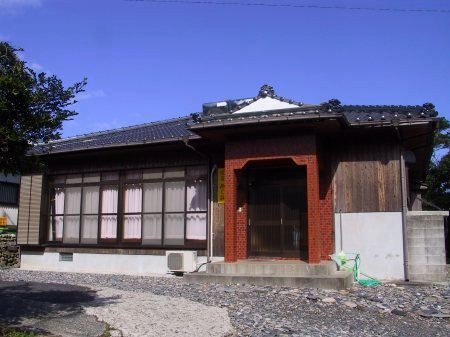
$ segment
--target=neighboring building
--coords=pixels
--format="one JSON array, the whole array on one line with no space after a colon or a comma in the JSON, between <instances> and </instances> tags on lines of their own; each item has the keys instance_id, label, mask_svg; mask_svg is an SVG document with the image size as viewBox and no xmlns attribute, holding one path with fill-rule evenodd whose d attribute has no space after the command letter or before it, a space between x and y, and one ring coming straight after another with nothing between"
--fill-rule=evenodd
<instances>
[{"instance_id":1,"label":"neighboring building","mask_svg":"<svg viewBox=\"0 0 450 337\"><path fill-rule=\"evenodd\" d=\"M17 176L1 174L0 172L0 226L17 226L17 218L19 198L19 194L20 178Z\"/></svg>"},{"instance_id":2,"label":"neighboring building","mask_svg":"<svg viewBox=\"0 0 450 337\"><path fill-rule=\"evenodd\" d=\"M363 268L367 273L385 279L405 279L407 248L407 213L413 202L409 187L423 181L432 150L433 135L437 124L437 114L432 105L402 106L341 105L336 99L322 104L305 104L277 96L270 86L263 86L257 97L204 104L202 112L179 118L64 139L36 147L35 151L46 164L46 172L35 172L22 176L18 240L21 245L22 267L32 269L133 273L137 274L164 273L167 269L166 250L197 251L202 262L209 256L229 262L250 258L299 259L315 264L340 251L361 253Z\"/></svg>"}]
</instances>

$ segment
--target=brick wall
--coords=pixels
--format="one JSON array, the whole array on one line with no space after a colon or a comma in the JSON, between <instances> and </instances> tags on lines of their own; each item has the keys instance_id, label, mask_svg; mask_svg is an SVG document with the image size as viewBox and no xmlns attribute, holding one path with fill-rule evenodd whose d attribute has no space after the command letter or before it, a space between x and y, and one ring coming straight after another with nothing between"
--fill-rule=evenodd
<instances>
[{"instance_id":1,"label":"brick wall","mask_svg":"<svg viewBox=\"0 0 450 337\"><path fill-rule=\"evenodd\" d=\"M333 205L332 182L332 176L329 156L319 154L320 167L319 174L320 202L319 200L320 210L320 225L321 247L321 260L330 260L329 255L333 254L334 250L334 214Z\"/></svg>"},{"instance_id":2,"label":"brick wall","mask_svg":"<svg viewBox=\"0 0 450 337\"><path fill-rule=\"evenodd\" d=\"M329 179L325 181L321 189L319 191L319 172L316 143L316 137L312 133L304 135L255 139L234 140L227 142L225 149L225 261L234 261L247 258L247 214L246 185L242 171L249 162L256 161L267 161L285 159L290 159L300 166L306 166L307 176L308 222L308 261L316 264L332 250L332 200ZM321 213L322 207L327 214Z\"/></svg>"}]
</instances>

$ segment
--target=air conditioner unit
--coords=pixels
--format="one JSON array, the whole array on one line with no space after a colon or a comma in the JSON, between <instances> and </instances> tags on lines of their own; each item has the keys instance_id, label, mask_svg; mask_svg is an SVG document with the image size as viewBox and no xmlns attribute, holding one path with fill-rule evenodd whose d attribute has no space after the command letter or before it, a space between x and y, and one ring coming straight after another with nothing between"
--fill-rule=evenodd
<instances>
[{"instance_id":1,"label":"air conditioner unit","mask_svg":"<svg viewBox=\"0 0 450 337\"><path fill-rule=\"evenodd\" d=\"M197 251L166 251L167 267L170 272L179 273L183 273L192 272L196 270L197 266Z\"/></svg>"}]
</instances>

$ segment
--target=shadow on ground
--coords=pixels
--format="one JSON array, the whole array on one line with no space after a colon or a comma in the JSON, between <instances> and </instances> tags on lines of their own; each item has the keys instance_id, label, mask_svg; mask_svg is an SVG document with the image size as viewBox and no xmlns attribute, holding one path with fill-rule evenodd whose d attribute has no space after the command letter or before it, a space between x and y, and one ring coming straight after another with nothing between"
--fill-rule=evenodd
<instances>
[{"instance_id":1,"label":"shadow on ground","mask_svg":"<svg viewBox=\"0 0 450 337\"><path fill-rule=\"evenodd\" d=\"M0 325L33 328L46 331L56 335L71 336L101 336L107 327L105 323L97 321L95 317L85 314L82 307L91 306L103 306L113 302L118 298L98 299L96 292L86 287L60 284L29 282L8 282L0 281Z\"/></svg>"}]
</instances>

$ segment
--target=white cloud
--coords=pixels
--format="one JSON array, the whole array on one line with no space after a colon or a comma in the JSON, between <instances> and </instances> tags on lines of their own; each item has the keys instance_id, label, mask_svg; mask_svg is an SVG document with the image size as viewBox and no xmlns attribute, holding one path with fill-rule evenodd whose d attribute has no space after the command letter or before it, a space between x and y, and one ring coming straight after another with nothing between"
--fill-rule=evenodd
<instances>
[{"instance_id":1,"label":"white cloud","mask_svg":"<svg viewBox=\"0 0 450 337\"><path fill-rule=\"evenodd\" d=\"M101 98L106 96L106 94L103 89L97 89L99 90L87 91L83 92L77 95L76 99L79 101L86 100L94 98Z\"/></svg>"},{"instance_id":2,"label":"white cloud","mask_svg":"<svg viewBox=\"0 0 450 337\"><path fill-rule=\"evenodd\" d=\"M0 0L0 15L3 14L17 14L21 9L33 7L34 8L40 7L42 5L42 1L40 0Z\"/></svg>"},{"instance_id":3,"label":"white cloud","mask_svg":"<svg viewBox=\"0 0 450 337\"><path fill-rule=\"evenodd\" d=\"M37 72L40 72L44 70L44 68L41 64L35 63L31 63L29 67Z\"/></svg>"}]
</instances>

